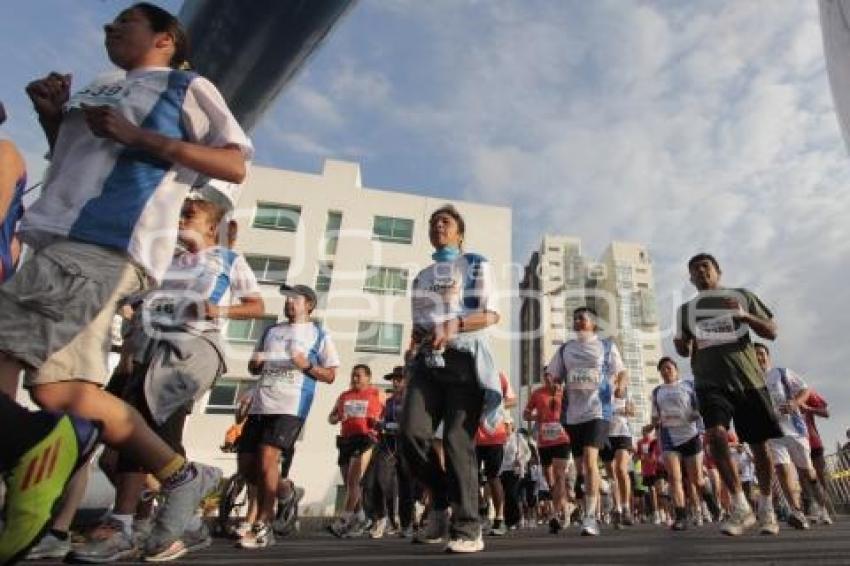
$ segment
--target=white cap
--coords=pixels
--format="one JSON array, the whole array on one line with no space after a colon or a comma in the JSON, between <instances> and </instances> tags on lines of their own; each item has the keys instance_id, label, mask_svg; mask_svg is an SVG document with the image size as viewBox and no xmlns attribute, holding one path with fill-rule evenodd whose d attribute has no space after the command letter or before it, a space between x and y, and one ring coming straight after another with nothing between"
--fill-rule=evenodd
<instances>
[{"instance_id":1,"label":"white cap","mask_svg":"<svg viewBox=\"0 0 850 566\"><path fill-rule=\"evenodd\" d=\"M192 188L187 198L208 201L220 206L227 212L232 211L235 207L243 188L242 185L214 179L202 178Z\"/></svg>"}]
</instances>

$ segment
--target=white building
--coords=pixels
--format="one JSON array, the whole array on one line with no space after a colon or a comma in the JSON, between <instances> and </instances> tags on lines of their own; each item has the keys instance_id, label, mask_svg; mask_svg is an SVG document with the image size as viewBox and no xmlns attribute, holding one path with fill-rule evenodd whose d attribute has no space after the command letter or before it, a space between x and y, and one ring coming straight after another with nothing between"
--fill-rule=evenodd
<instances>
[{"instance_id":1,"label":"white building","mask_svg":"<svg viewBox=\"0 0 850 566\"><path fill-rule=\"evenodd\" d=\"M575 308L585 305L592 307L599 315L602 334L614 336L630 374L630 392L638 413L632 422L637 426L649 422L649 393L660 381L655 367L662 354L656 309L652 266L647 250L639 244L620 242L611 243L598 262L581 255L581 239L565 236L545 235L538 250L534 252L525 268L525 274L520 287L522 297L520 315L520 376L525 389L523 398L527 399L531 389L540 383L545 365L572 332L572 313Z\"/></svg>"},{"instance_id":2,"label":"white building","mask_svg":"<svg viewBox=\"0 0 850 566\"><path fill-rule=\"evenodd\" d=\"M338 429L327 424L327 417L337 396L348 386L350 369L357 362L371 365L374 383L382 384L382 376L400 363L410 332L410 283L418 271L430 263L433 250L428 239L428 219L431 212L446 202L452 202L466 219L465 247L490 259L500 296L501 321L494 333L495 354L500 367L510 369L510 315L511 211L506 208L363 188L358 164L328 160L319 175L254 167L238 205L239 235L236 248L245 254L262 284L268 318L254 321L231 321L225 330L228 347L228 373L196 408L188 423L185 438L190 457L221 466L228 473L235 471L235 456L219 452L226 428L231 424L236 398L253 385L246 363L264 327L282 317L283 301L277 289L281 281L311 285L321 296L314 317L332 334L342 360L334 385L318 384L313 407L297 447L291 477L306 490L302 511L310 515L332 513L340 480L336 459L335 437Z\"/></svg>"}]
</instances>

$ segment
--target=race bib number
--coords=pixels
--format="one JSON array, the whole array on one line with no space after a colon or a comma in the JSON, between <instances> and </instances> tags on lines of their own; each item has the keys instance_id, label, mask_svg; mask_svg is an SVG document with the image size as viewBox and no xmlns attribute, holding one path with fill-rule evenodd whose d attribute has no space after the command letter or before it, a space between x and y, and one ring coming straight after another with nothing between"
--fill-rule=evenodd
<instances>
[{"instance_id":1,"label":"race bib number","mask_svg":"<svg viewBox=\"0 0 850 566\"><path fill-rule=\"evenodd\" d=\"M698 348L702 349L727 344L736 343L738 340L738 333L735 328L734 321L730 313L713 318L701 320L697 322L695 336Z\"/></svg>"},{"instance_id":2,"label":"race bib number","mask_svg":"<svg viewBox=\"0 0 850 566\"><path fill-rule=\"evenodd\" d=\"M67 104L68 109L72 108L81 109L83 104L90 106L117 106L128 94L129 90L125 82L121 82L107 81L109 82L95 83L90 85L83 90L76 93L71 96Z\"/></svg>"},{"instance_id":3,"label":"race bib number","mask_svg":"<svg viewBox=\"0 0 850 566\"><path fill-rule=\"evenodd\" d=\"M557 422L548 422L541 425L541 440L546 441L554 441L560 439L563 434L563 428L561 424Z\"/></svg>"},{"instance_id":4,"label":"race bib number","mask_svg":"<svg viewBox=\"0 0 850 566\"><path fill-rule=\"evenodd\" d=\"M399 430L399 424L396 422L386 422L384 425L384 430L388 432L395 432Z\"/></svg>"},{"instance_id":5,"label":"race bib number","mask_svg":"<svg viewBox=\"0 0 850 566\"><path fill-rule=\"evenodd\" d=\"M661 420L662 424L666 426L680 426L688 423L687 422L685 411L679 408L672 408L670 409L666 409L662 411Z\"/></svg>"},{"instance_id":6,"label":"race bib number","mask_svg":"<svg viewBox=\"0 0 850 566\"><path fill-rule=\"evenodd\" d=\"M368 400L348 400L344 402L343 409L344 419L356 418L366 418L368 410Z\"/></svg>"},{"instance_id":7,"label":"race bib number","mask_svg":"<svg viewBox=\"0 0 850 566\"><path fill-rule=\"evenodd\" d=\"M295 385L300 372L297 370L287 370L275 368L270 368L265 370L264 371L260 383L260 387L271 387L277 385Z\"/></svg>"},{"instance_id":8,"label":"race bib number","mask_svg":"<svg viewBox=\"0 0 850 566\"><path fill-rule=\"evenodd\" d=\"M593 390L597 388L600 380L600 371L596 368L574 368L568 371L567 381L567 385L570 389Z\"/></svg>"}]
</instances>

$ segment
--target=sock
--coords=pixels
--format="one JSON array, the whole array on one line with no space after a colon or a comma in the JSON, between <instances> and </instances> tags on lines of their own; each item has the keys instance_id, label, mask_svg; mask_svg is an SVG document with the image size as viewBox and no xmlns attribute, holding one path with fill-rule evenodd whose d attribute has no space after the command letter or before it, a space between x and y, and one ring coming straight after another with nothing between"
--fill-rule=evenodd
<instances>
[{"instance_id":1,"label":"sock","mask_svg":"<svg viewBox=\"0 0 850 566\"><path fill-rule=\"evenodd\" d=\"M703 486L701 496L706 505L710 514L715 517L719 516L720 510L716 499L713 493L709 490L707 486Z\"/></svg>"},{"instance_id":2,"label":"sock","mask_svg":"<svg viewBox=\"0 0 850 566\"><path fill-rule=\"evenodd\" d=\"M358 521L363 522L366 520L366 516L364 511L362 508L358 510L356 514Z\"/></svg>"},{"instance_id":3,"label":"sock","mask_svg":"<svg viewBox=\"0 0 850 566\"><path fill-rule=\"evenodd\" d=\"M773 504L772 497L769 495L759 494L759 507L765 510L765 512L769 511L773 511Z\"/></svg>"},{"instance_id":4,"label":"sock","mask_svg":"<svg viewBox=\"0 0 850 566\"><path fill-rule=\"evenodd\" d=\"M185 458L177 454L175 454L171 461L159 470L155 471L154 476L162 483L169 483L174 476L184 470L187 465Z\"/></svg>"},{"instance_id":5,"label":"sock","mask_svg":"<svg viewBox=\"0 0 850 566\"><path fill-rule=\"evenodd\" d=\"M585 498L586 509L585 510L585 518L596 518L596 497L594 496L586 495Z\"/></svg>"},{"instance_id":6,"label":"sock","mask_svg":"<svg viewBox=\"0 0 850 566\"><path fill-rule=\"evenodd\" d=\"M56 529L50 529L50 534L59 540L64 541L68 540L69 532Z\"/></svg>"},{"instance_id":7,"label":"sock","mask_svg":"<svg viewBox=\"0 0 850 566\"><path fill-rule=\"evenodd\" d=\"M116 521L121 524L123 533L128 537L132 537L132 532L133 514L118 514L112 513L110 516L111 519Z\"/></svg>"},{"instance_id":8,"label":"sock","mask_svg":"<svg viewBox=\"0 0 850 566\"><path fill-rule=\"evenodd\" d=\"M197 470L195 466L187 462L181 456L182 464L175 472L165 477L162 481L163 489L168 490L172 490L178 487L182 486L191 481L197 476Z\"/></svg>"},{"instance_id":9,"label":"sock","mask_svg":"<svg viewBox=\"0 0 850 566\"><path fill-rule=\"evenodd\" d=\"M734 496L734 501L736 506L740 508L749 510L750 508L749 504L743 491L739 491Z\"/></svg>"}]
</instances>

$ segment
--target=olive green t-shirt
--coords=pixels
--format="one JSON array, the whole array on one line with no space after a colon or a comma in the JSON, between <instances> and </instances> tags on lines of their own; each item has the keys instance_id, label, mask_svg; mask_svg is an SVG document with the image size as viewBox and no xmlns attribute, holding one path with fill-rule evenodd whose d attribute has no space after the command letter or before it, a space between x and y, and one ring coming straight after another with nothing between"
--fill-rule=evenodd
<instances>
[{"instance_id":1,"label":"olive green t-shirt","mask_svg":"<svg viewBox=\"0 0 850 566\"><path fill-rule=\"evenodd\" d=\"M686 341L693 339L691 354L691 364L697 389L715 387L730 390L745 390L765 387L764 375L758 364L748 325L732 318L733 311L722 305L726 298L735 298L744 310L759 318L772 319L772 313L755 294L745 289L729 289L721 288L701 292L693 299L679 307L677 321L677 337Z\"/></svg>"}]
</instances>

